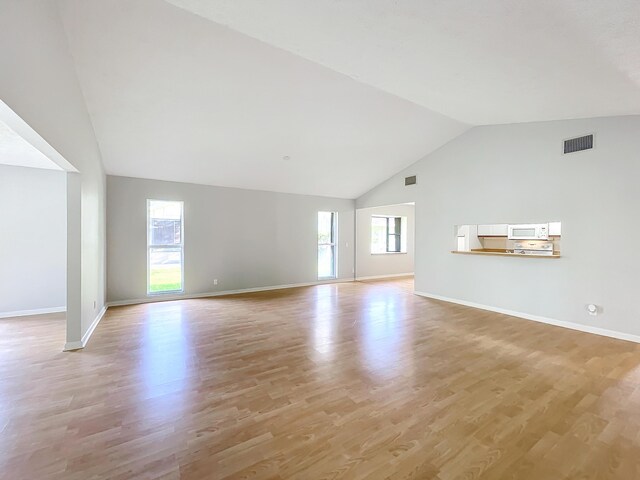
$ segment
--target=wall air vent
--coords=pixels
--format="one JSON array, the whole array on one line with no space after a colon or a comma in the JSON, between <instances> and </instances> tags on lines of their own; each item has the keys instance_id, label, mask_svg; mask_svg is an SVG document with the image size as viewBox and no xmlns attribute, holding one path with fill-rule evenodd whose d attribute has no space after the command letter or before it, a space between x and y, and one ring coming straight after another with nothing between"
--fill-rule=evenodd
<instances>
[{"instance_id":1,"label":"wall air vent","mask_svg":"<svg viewBox=\"0 0 640 480\"><path fill-rule=\"evenodd\" d=\"M415 185L416 183L416 177L415 175L413 176L405 177L405 186L411 185Z\"/></svg>"},{"instance_id":2,"label":"wall air vent","mask_svg":"<svg viewBox=\"0 0 640 480\"><path fill-rule=\"evenodd\" d=\"M584 136L570 139L564 141L564 154L566 154L585 150L593 148L593 134Z\"/></svg>"}]
</instances>

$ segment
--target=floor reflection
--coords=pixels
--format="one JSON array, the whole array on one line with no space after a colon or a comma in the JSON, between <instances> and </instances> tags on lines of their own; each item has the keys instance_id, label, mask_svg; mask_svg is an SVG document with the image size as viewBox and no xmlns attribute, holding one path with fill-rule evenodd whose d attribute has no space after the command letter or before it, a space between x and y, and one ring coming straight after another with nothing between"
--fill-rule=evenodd
<instances>
[{"instance_id":1,"label":"floor reflection","mask_svg":"<svg viewBox=\"0 0 640 480\"><path fill-rule=\"evenodd\" d=\"M316 288L315 293L316 297L312 329L314 349L321 354L324 361L331 361L334 357L335 333L335 315L337 304L337 298L332 285L326 285Z\"/></svg>"},{"instance_id":2,"label":"floor reflection","mask_svg":"<svg viewBox=\"0 0 640 480\"><path fill-rule=\"evenodd\" d=\"M65 338L64 324L44 323L32 327L22 318L13 320L0 340L0 475L6 479L172 478L274 478L390 478L407 472L417 478L458 478L493 460L505 462L489 465L483 478L503 478L504 468L533 465L522 442L541 447L539 458L584 458L590 461L571 478L595 478L599 471L592 466L604 458L601 478L637 479L640 345L414 296L406 279L381 282L352 282L326 288L314 287L109 309L83 352L59 352ZM526 470L512 478L560 479L563 471L547 473L545 460L540 471Z\"/></svg>"},{"instance_id":3,"label":"floor reflection","mask_svg":"<svg viewBox=\"0 0 640 480\"><path fill-rule=\"evenodd\" d=\"M156 398L154 408L161 409L165 408L172 413L183 401L182 397L187 390L189 355L187 332L183 318L183 306L179 304L169 306L163 305L159 308L150 308L147 312L147 317L144 321L141 356L141 367L140 372L144 389L143 394L145 398Z\"/></svg>"},{"instance_id":4,"label":"floor reflection","mask_svg":"<svg viewBox=\"0 0 640 480\"><path fill-rule=\"evenodd\" d=\"M387 378L397 375L403 340L405 334L406 322L404 301L397 296L382 294L373 290L367 294L364 300L366 308L360 321L361 332L360 355L363 368L376 378Z\"/></svg>"}]
</instances>

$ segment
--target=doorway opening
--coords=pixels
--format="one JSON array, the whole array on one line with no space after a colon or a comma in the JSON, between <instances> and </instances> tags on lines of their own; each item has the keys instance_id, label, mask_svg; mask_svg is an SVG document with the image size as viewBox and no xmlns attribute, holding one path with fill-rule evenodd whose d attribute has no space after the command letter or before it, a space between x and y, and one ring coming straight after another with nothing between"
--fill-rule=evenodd
<instances>
[{"instance_id":1,"label":"doorway opening","mask_svg":"<svg viewBox=\"0 0 640 480\"><path fill-rule=\"evenodd\" d=\"M356 280L368 280L399 277L409 277L414 275L415 253L415 204L412 202L400 204L376 207L361 208L356 210L356 259L355 276Z\"/></svg>"}]
</instances>

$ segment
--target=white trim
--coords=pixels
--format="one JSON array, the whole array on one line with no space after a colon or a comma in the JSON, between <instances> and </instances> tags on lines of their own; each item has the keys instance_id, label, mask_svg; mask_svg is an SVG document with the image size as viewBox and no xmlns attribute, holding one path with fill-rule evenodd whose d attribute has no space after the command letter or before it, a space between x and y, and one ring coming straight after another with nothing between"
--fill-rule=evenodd
<instances>
[{"instance_id":1,"label":"white trim","mask_svg":"<svg viewBox=\"0 0 640 480\"><path fill-rule=\"evenodd\" d=\"M405 252L372 252L369 254L373 256L382 255L405 255L409 253L405 251Z\"/></svg>"},{"instance_id":2,"label":"white trim","mask_svg":"<svg viewBox=\"0 0 640 480\"><path fill-rule=\"evenodd\" d=\"M356 277L356 281L370 280L381 279L390 278L403 277L410 276L414 276L414 272L407 272L409 273L390 274L382 275L368 276Z\"/></svg>"},{"instance_id":3,"label":"white trim","mask_svg":"<svg viewBox=\"0 0 640 480\"><path fill-rule=\"evenodd\" d=\"M462 305L512 316L524 319L543 323L574 330L613 338L638 343L640 343L640 336L592 326L571 322L564 321L510 310L447 297L418 291L414 291L414 294L424 297Z\"/></svg>"},{"instance_id":4,"label":"white trim","mask_svg":"<svg viewBox=\"0 0 640 480\"><path fill-rule=\"evenodd\" d=\"M71 351L80 349L84 348L84 346L81 341L78 341L74 342L69 342L65 343L64 350L62 351Z\"/></svg>"},{"instance_id":5,"label":"white trim","mask_svg":"<svg viewBox=\"0 0 640 480\"><path fill-rule=\"evenodd\" d=\"M17 311L9 312L0 312L0 318L18 317L25 316L46 314L53 313L59 313L67 311L65 306L61 306L59 307L54 307L38 309Z\"/></svg>"},{"instance_id":6,"label":"white trim","mask_svg":"<svg viewBox=\"0 0 640 480\"><path fill-rule=\"evenodd\" d=\"M336 283L353 282L354 278L343 278L341 279L320 280L315 282L308 282L302 283L260 287L212 292L192 294L172 295L156 295L146 298L106 302L108 307L117 306L123 306L148 303L204 298L246 293L303 287Z\"/></svg>"},{"instance_id":7,"label":"white trim","mask_svg":"<svg viewBox=\"0 0 640 480\"><path fill-rule=\"evenodd\" d=\"M84 348L87 344L91 336L107 310L108 306L105 305L100 311L81 339L81 341L71 342L67 342L64 347L64 351L76 350Z\"/></svg>"},{"instance_id":8,"label":"white trim","mask_svg":"<svg viewBox=\"0 0 640 480\"><path fill-rule=\"evenodd\" d=\"M106 312L108 307L105 304L96 317L83 336L81 342L82 340L83 347L86 346L90 338L94 331Z\"/></svg>"},{"instance_id":9,"label":"white trim","mask_svg":"<svg viewBox=\"0 0 640 480\"><path fill-rule=\"evenodd\" d=\"M379 208L383 208L399 206L410 205L415 206L416 202L414 201L412 202L403 202L388 204L383 205L361 206L356 206L356 210L375 209ZM411 176L415 176L413 175L408 175Z\"/></svg>"},{"instance_id":10,"label":"white trim","mask_svg":"<svg viewBox=\"0 0 640 480\"><path fill-rule=\"evenodd\" d=\"M333 259L333 269L332 269L336 276L324 277L318 277L318 281L338 281L337 277L338 267L338 211L331 211L319 210L318 213L318 217L320 213L331 213L332 217L332 234L333 242L325 243L318 243L317 255L317 259L319 259L319 246L329 246L333 247ZM316 266L318 263L316 260Z\"/></svg>"},{"instance_id":11,"label":"white trim","mask_svg":"<svg viewBox=\"0 0 640 480\"><path fill-rule=\"evenodd\" d=\"M32 128L16 113L6 104L0 100L0 119L21 137L47 157L58 169L68 172L78 172L78 170L70 163L42 137Z\"/></svg>"},{"instance_id":12,"label":"white trim","mask_svg":"<svg viewBox=\"0 0 640 480\"><path fill-rule=\"evenodd\" d=\"M167 291L166 293L180 294L184 292L184 222L184 200L169 200L147 199L147 249L146 253L147 259L147 265L146 269L147 273L147 295L160 295L165 294L165 292L151 292L150 287L151 263L150 265L151 251L153 249L180 249L181 266L181 288L178 290ZM180 218L181 222L180 237L181 243L172 245L163 245L151 244L150 242L152 238L151 229L151 216L150 208L152 202L175 203L179 203L181 208Z\"/></svg>"}]
</instances>

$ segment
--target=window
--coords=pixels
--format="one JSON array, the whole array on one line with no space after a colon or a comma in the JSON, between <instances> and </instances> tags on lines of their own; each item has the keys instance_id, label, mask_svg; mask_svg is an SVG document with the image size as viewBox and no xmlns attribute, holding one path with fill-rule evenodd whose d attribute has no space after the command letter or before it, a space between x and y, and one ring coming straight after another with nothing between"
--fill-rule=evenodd
<instances>
[{"instance_id":1,"label":"window","mask_svg":"<svg viewBox=\"0 0 640 480\"><path fill-rule=\"evenodd\" d=\"M147 254L148 258L147 285L147 294L153 294L174 293L183 291L183 201L169 201L147 200Z\"/></svg>"},{"instance_id":2,"label":"window","mask_svg":"<svg viewBox=\"0 0 640 480\"><path fill-rule=\"evenodd\" d=\"M371 254L397 253L406 253L407 222L405 217L376 216L372 216L371 221Z\"/></svg>"},{"instance_id":3,"label":"window","mask_svg":"<svg viewBox=\"0 0 640 480\"><path fill-rule=\"evenodd\" d=\"M336 278L336 234L337 212L318 212L318 279L327 279Z\"/></svg>"}]
</instances>

